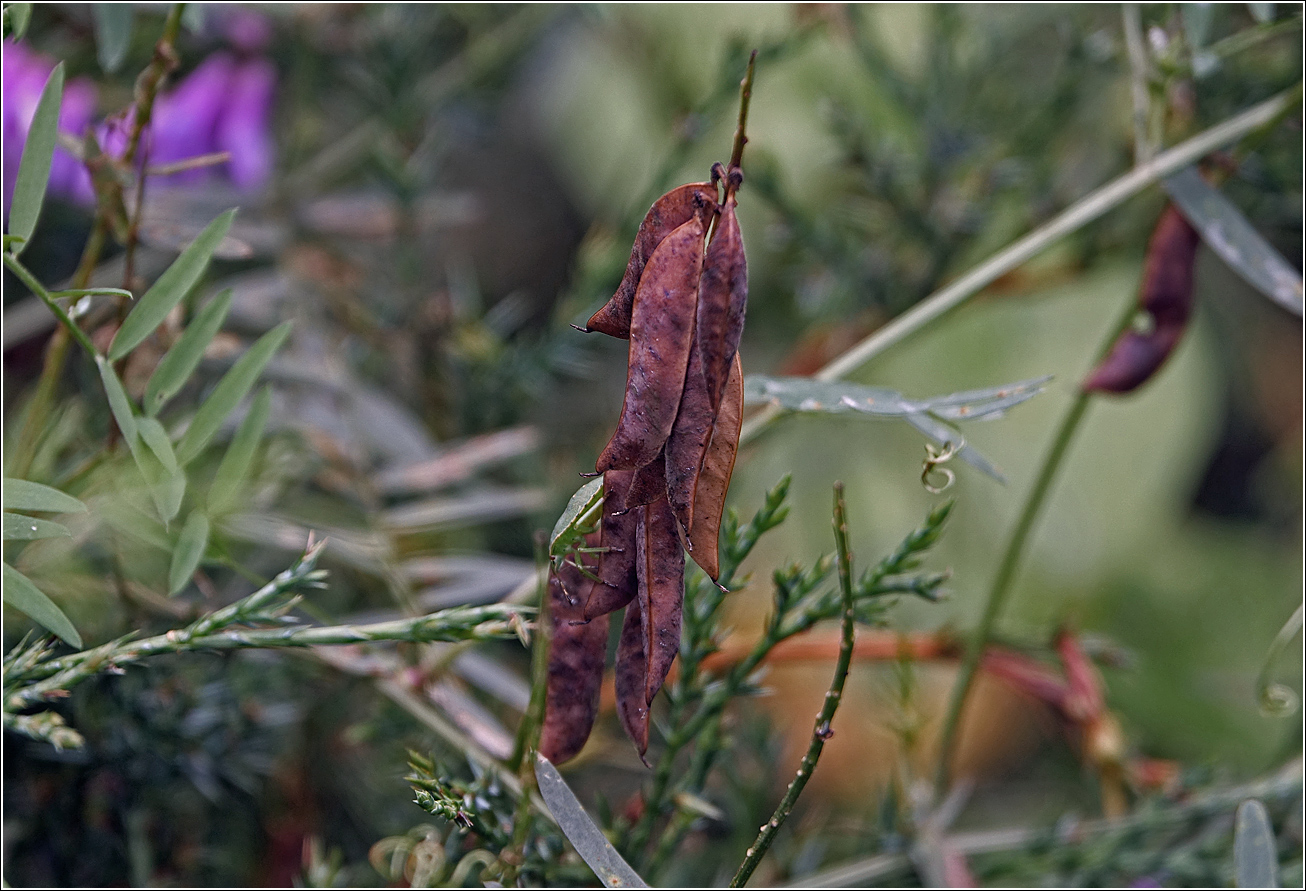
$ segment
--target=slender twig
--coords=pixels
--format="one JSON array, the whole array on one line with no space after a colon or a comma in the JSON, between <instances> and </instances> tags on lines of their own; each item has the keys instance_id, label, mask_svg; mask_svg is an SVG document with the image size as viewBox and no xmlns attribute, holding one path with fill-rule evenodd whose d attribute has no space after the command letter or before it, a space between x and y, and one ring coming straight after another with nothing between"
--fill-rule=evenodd
<instances>
[{"instance_id":1,"label":"slender twig","mask_svg":"<svg viewBox=\"0 0 1306 891\"><path fill-rule=\"evenodd\" d=\"M1058 240L1094 220L1152 184L1271 121L1299 95L1295 86L1229 119L1160 154L1081 199L1052 220L997 253L954 282L938 290L826 365L814 377L825 382L848 376L876 356L904 340L955 309L1003 275L1025 263ZM783 413L780 409L770 405L746 422L741 433L741 446L752 440Z\"/></svg>"},{"instance_id":2,"label":"slender twig","mask_svg":"<svg viewBox=\"0 0 1306 891\"><path fill-rule=\"evenodd\" d=\"M537 571L535 577L539 608L535 632L532 642L532 682L530 698L526 712L523 716L515 738L513 751L507 763L508 769L515 772L529 773L531 777L524 782L532 782L535 774L524 761L526 755L537 746L544 715L547 685L548 648L550 643L551 619L548 613L548 563L547 542L543 537L543 533L538 533L536 541L536 557Z\"/></svg>"},{"instance_id":3,"label":"slender twig","mask_svg":"<svg viewBox=\"0 0 1306 891\"><path fill-rule=\"evenodd\" d=\"M1091 394L1079 390L1057 429L1034 484L1026 498L986 597L982 617L962 659L944 720L935 777L935 795L941 798L947 786L962 712L985 649L990 639L1034 526L1059 471L1063 460L1089 406ZM1131 293L1124 312L1110 330L1094 360L1104 356L1137 313L1137 299Z\"/></svg>"},{"instance_id":4,"label":"slender twig","mask_svg":"<svg viewBox=\"0 0 1306 891\"><path fill-rule=\"evenodd\" d=\"M4 265L41 299L62 324L64 330L84 348L93 359L98 356L98 352L88 336L56 301L50 293L23 264L6 251L3 256Z\"/></svg>"},{"instance_id":5,"label":"slender twig","mask_svg":"<svg viewBox=\"0 0 1306 891\"><path fill-rule=\"evenodd\" d=\"M731 168L737 168L741 165L744 148L747 142L746 127L755 69L755 64L758 52L755 48L751 53L745 75L740 84L739 114L729 166Z\"/></svg>"},{"instance_id":6,"label":"slender twig","mask_svg":"<svg viewBox=\"0 0 1306 891\"><path fill-rule=\"evenodd\" d=\"M834 498L834 530L837 552L838 575L843 597L842 640L833 679L815 723L811 741L794 778L769 821L761 827L760 833L730 883L730 887L743 887L771 845L780 827L788 817L816 767L825 743L833 734L831 722L839 706L850 666L855 636L854 601L852 579L852 561L843 495L843 483L836 483Z\"/></svg>"},{"instance_id":7,"label":"slender twig","mask_svg":"<svg viewBox=\"0 0 1306 891\"><path fill-rule=\"evenodd\" d=\"M1122 8L1123 28L1130 67L1130 78L1133 107L1133 122L1135 141L1135 164L1142 164L1151 160L1155 153L1149 125L1150 117L1149 67L1147 52L1142 33L1140 6L1136 3L1125 3Z\"/></svg>"}]
</instances>

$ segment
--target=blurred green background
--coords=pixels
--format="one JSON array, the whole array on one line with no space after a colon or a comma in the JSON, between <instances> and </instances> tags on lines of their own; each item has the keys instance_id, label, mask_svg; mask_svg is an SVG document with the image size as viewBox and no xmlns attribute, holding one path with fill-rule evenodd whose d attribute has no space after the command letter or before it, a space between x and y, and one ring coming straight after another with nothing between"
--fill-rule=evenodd
<instances>
[{"instance_id":1,"label":"blurred green background","mask_svg":"<svg viewBox=\"0 0 1306 891\"><path fill-rule=\"evenodd\" d=\"M375 5L254 6L272 27L264 55L276 64L275 175L261 192L238 196L251 255L215 265L211 287L235 286L237 334L296 319L294 340L272 375L280 401L250 526L226 543L245 564L272 575L297 545L269 545L277 528L326 529L339 542L388 548L379 564L338 549L320 614L348 618L394 609L406 596L444 605L505 574L528 572L532 530L549 526L610 433L621 403L626 345L571 330L612 294L643 211L668 187L699 179L728 155L747 50L759 48L739 213L750 264L750 307L742 350L746 373L809 374L883 323L1134 163L1130 73L1118 5ZM1254 684L1271 640L1302 598L1301 320L1270 304L1204 249L1197 263L1196 314L1176 355L1141 392L1094 402L1040 524L999 631L1005 640L1041 645L1064 623L1124 654L1105 681L1132 751L1232 781L1262 774L1300 751L1300 712L1285 720L1260 713ZM422 821L402 780L405 747L432 748L421 718L379 698L369 677L297 657L245 654L168 660L80 688L65 708L89 747L67 754L5 736L6 879L12 884L281 882L316 864L311 881L373 882L367 848ZM1008 474L1005 486L964 466L950 492L958 503L933 563L953 571L946 605L903 603L892 615L895 629L972 629L1003 546L1056 425L1140 279L1145 243L1165 198L1155 186L1068 237L961 309L863 368L855 379L924 397L1053 374L1048 391L999 420L965 426L966 439ZM860 566L890 549L938 501L919 484L923 438L905 424L856 417L787 417L740 453L729 502L748 516L782 474L793 473L792 514L749 565L755 584L731 602L738 634L761 623L772 569L830 552L829 488L843 479ZM1302 80L1301 8L1280 3L1266 26L1244 4L1152 5L1141 10L1156 65L1165 144L1170 145ZM1021 727L988 742L982 786L962 824L1015 825L1097 806L1094 785L1065 741L1032 706L1020 714L1039 734L1033 749ZM1301 267L1302 141L1298 110L1247 156L1222 190L1291 263ZM99 69L87 6L37 6L26 43L98 82L102 115L123 107L158 35L160 11L140 6L126 63L112 76ZM437 491L466 510L441 523L401 522L384 472L524 424L528 442ZM50 549L31 558L90 642L168 619L165 611L111 597L103 556ZM49 282L70 275L90 221L84 207L49 206L29 259ZM54 481L108 420L85 367L71 367L65 383L72 432L41 458ZM829 669L773 672L776 697L756 703L769 729L805 736ZM572 777L616 804L643 774L610 720ZM848 778L861 743L851 732L831 744L830 781L845 794L806 807L874 819L886 771ZM11 429L38 372L45 327L5 338L5 419ZM858 668L848 705L871 727L892 724L892 669ZM467 559L456 590L396 585L386 567L428 557ZM199 5L201 21L181 37L179 78L228 41L219 8ZM171 219L203 222L233 196L213 184L159 192ZM516 715L464 674L457 691L493 710L510 730ZM526 657L507 645L482 650L520 685ZM923 672L921 714L936 718L947 683ZM1277 666L1274 677L1301 693L1300 646ZM147 590L167 571L141 555L128 572ZM6 277L6 328L27 296ZM1201 48L1224 48L1198 77L1190 61ZM1272 28L1244 50L1222 40ZM22 620L6 611L6 642L17 640ZM216 568L221 592L248 584Z\"/></svg>"}]
</instances>

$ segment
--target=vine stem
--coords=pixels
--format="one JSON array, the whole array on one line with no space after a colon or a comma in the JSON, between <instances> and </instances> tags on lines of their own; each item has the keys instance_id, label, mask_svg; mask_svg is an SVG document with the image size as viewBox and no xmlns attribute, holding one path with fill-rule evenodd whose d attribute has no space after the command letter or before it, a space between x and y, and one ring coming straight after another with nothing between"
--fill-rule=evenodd
<instances>
[{"instance_id":1,"label":"vine stem","mask_svg":"<svg viewBox=\"0 0 1306 891\"><path fill-rule=\"evenodd\" d=\"M815 721L811 742L785 795L747 853L730 884L733 889L744 886L771 845L781 826L788 817L816 767L825 743L833 734L830 725L839 705L850 667L855 638L855 623L852 578L852 562L842 483L836 483L834 490L834 533L836 542L838 575L843 598L842 639L833 679Z\"/></svg>"},{"instance_id":2,"label":"vine stem","mask_svg":"<svg viewBox=\"0 0 1306 891\"><path fill-rule=\"evenodd\" d=\"M1089 223L1161 179L1189 165L1213 151L1238 140L1279 116L1286 109L1300 101L1300 86L1289 89L1175 146L1087 195L1047 223L1004 248L950 284L938 290L823 367L813 378L822 381L839 380L854 372L875 357L952 311L1003 275L1015 269L1063 237ZM739 445L750 443L783 413L776 406L767 406L744 424Z\"/></svg>"},{"instance_id":3,"label":"vine stem","mask_svg":"<svg viewBox=\"0 0 1306 891\"><path fill-rule=\"evenodd\" d=\"M983 655L1009 591L1032 531L1075 435L1088 409L1092 395L1079 390L1057 429L1034 484L1026 498L986 597L983 614L963 656L943 724L935 780L935 797L941 798L950 780L950 764L956 747L961 715ZM1097 354L1096 364L1110 349L1138 312L1136 294L1130 294L1125 311L1110 330Z\"/></svg>"},{"instance_id":4,"label":"vine stem","mask_svg":"<svg viewBox=\"0 0 1306 891\"><path fill-rule=\"evenodd\" d=\"M740 86L740 104L738 122L728 169L740 167L744 148L748 140L746 133L746 128L755 70L755 62L759 50L755 49L751 52L745 75Z\"/></svg>"},{"instance_id":5,"label":"vine stem","mask_svg":"<svg viewBox=\"0 0 1306 891\"><path fill-rule=\"evenodd\" d=\"M93 359L98 357L98 352L87 335L55 300L51 294L27 268L7 251L3 258L5 266L42 300L61 323L63 327L57 330L66 331L65 337L70 336L84 348Z\"/></svg>"}]
</instances>

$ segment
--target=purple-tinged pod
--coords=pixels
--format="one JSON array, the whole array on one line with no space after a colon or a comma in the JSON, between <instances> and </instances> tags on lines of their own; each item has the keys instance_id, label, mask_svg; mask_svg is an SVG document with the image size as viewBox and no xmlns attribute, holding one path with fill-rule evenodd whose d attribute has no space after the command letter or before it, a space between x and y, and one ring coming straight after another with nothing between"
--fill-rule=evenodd
<instances>
[{"instance_id":1,"label":"purple-tinged pod","mask_svg":"<svg viewBox=\"0 0 1306 891\"><path fill-rule=\"evenodd\" d=\"M644 647L644 634L640 602L638 597L627 606L616 656L615 675L615 688L618 714L624 728L634 743L642 761L647 750L649 738L649 705L646 699L647 674Z\"/></svg>"},{"instance_id":2,"label":"purple-tinged pod","mask_svg":"<svg viewBox=\"0 0 1306 891\"><path fill-rule=\"evenodd\" d=\"M695 340L703 358L703 372L713 413L718 409L741 338L745 318L748 284L746 257L736 213L736 202L732 193L723 207L706 253L699 291Z\"/></svg>"},{"instance_id":3,"label":"purple-tinged pod","mask_svg":"<svg viewBox=\"0 0 1306 891\"><path fill-rule=\"evenodd\" d=\"M676 529L676 522L667 499L663 498L642 508L636 541L637 551L638 600L640 605L646 669L646 703L651 704L680 648L684 590L684 553Z\"/></svg>"},{"instance_id":4,"label":"purple-tinged pod","mask_svg":"<svg viewBox=\"0 0 1306 891\"><path fill-rule=\"evenodd\" d=\"M634 475L634 471L608 471L604 476L604 496L599 535L598 581L593 583L584 610L583 618L587 621L626 606L636 595L637 589L635 540L638 518L637 512L625 510L624 503Z\"/></svg>"},{"instance_id":5,"label":"purple-tinged pod","mask_svg":"<svg viewBox=\"0 0 1306 891\"><path fill-rule=\"evenodd\" d=\"M632 308L643 271L650 258L665 238L692 218L698 217L705 231L717 204L717 189L714 183L690 183L672 190L656 201L640 225L623 278L612 298L589 319L586 330L600 332L623 339L629 339L632 320Z\"/></svg>"}]
</instances>

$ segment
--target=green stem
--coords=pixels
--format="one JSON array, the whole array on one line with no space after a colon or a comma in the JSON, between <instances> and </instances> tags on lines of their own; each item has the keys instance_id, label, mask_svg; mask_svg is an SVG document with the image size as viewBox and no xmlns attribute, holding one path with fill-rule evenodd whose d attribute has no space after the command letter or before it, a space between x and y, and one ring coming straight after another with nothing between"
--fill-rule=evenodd
<instances>
[{"instance_id":1,"label":"green stem","mask_svg":"<svg viewBox=\"0 0 1306 891\"><path fill-rule=\"evenodd\" d=\"M950 781L950 767L957 741L961 715L984 651L992 634L1036 521L1060 469L1063 460L1089 406L1091 395L1080 390L1076 395L1057 429L1034 484L1027 496L987 595L981 619L963 657L944 719L935 778L935 797L941 797ZM1124 313L1110 331L1097 355L1098 360L1106 354L1137 313L1137 298L1131 294Z\"/></svg>"},{"instance_id":2,"label":"green stem","mask_svg":"<svg viewBox=\"0 0 1306 891\"><path fill-rule=\"evenodd\" d=\"M879 354L896 345L966 302L998 278L1026 262L1060 239L1088 224L1154 183L1275 119L1283 110L1300 99L1300 87L1293 87L1199 134L1133 169L1088 195L1039 228L1006 247L947 286L933 293L825 366L813 377L824 382L847 377ZM744 424L740 439L741 447L754 439L783 413L774 406L768 406Z\"/></svg>"},{"instance_id":3,"label":"green stem","mask_svg":"<svg viewBox=\"0 0 1306 891\"><path fill-rule=\"evenodd\" d=\"M842 639L833 679L815 723L811 741L794 778L789 785L783 798L747 853L730 884L732 888L743 887L771 845L781 826L789 816L798 798L814 771L825 743L832 735L830 724L838 708L851 663L855 637L854 602L852 580L852 561L843 495L843 483L836 483L834 498L834 531L838 556L838 577L843 596Z\"/></svg>"},{"instance_id":4,"label":"green stem","mask_svg":"<svg viewBox=\"0 0 1306 891\"><path fill-rule=\"evenodd\" d=\"M5 253L3 258L5 266L12 272L35 294L45 303L67 331L87 352L93 359L98 357L98 352L88 336L55 300L50 293L23 264L9 253Z\"/></svg>"},{"instance_id":5,"label":"green stem","mask_svg":"<svg viewBox=\"0 0 1306 891\"><path fill-rule=\"evenodd\" d=\"M729 168L737 168L741 165L743 151L747 142L746 127L755 69L755 63L758 52L755 48L750 55L745 76L741 82L740 89L740 104L738 121L730 161Z\"/></svg>"},{"instance_id":6,"label":"green stem","mask_svg":"<svg viewBox=\"0 0 1306 891\"><path fill-rule=\"evenodd\" d=\"M524 760L526 755L537 747L544 716L548 669L548 655L552 626L548 610L548 557L546 540L541 533L536 539L537 583L539 611L532 648L532 686L527 711L523 716L516 735L513 751L507 763L508 769L514 772L522 772L524 782L533 782L534 772Z\"/></svg>"}]
</instances>

